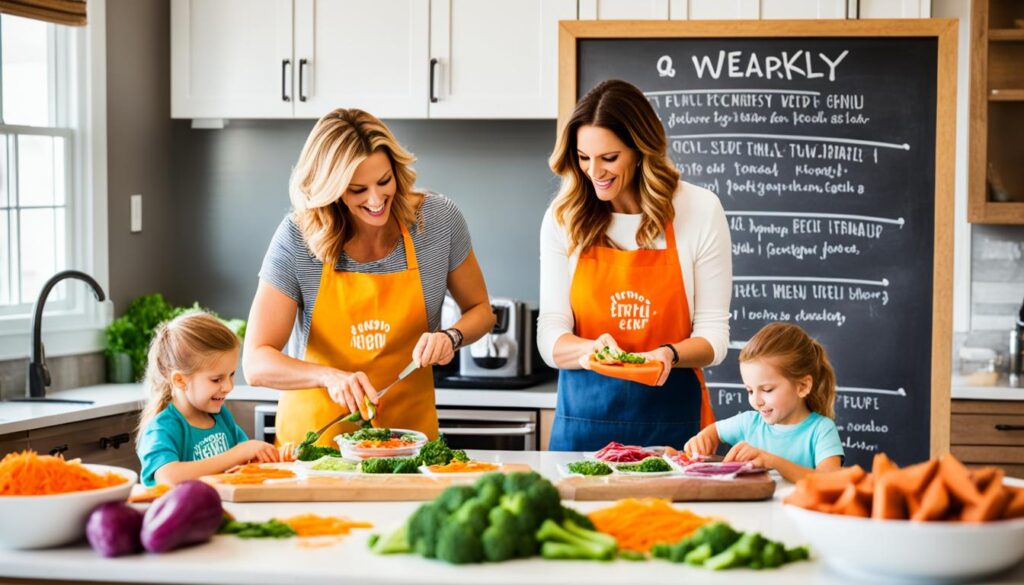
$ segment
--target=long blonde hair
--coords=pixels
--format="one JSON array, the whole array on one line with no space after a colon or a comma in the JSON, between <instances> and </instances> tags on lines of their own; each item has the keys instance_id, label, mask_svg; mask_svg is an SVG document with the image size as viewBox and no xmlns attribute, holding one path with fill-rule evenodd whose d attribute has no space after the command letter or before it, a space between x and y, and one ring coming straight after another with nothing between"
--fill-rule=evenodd
<instances>
[{"instance_id":1,"label":"long blonde hair","mask_svg":"<svg viewBox=\"0 0 1024 585\"><path fill-rule=\"evenodd\" d=\"M561 132L549 161L550 169L562 178L561 187L554 203L554 216L559 224L568 228L569 253L596 245L611 246L606 232L611 220L611 204L598 199L592 183L580 167L577 149L577 134L581 126L597 126L611 131L627 146L637 152L640 164L634 179L642 216L635 240L641 248L651 248L655 240L662 235L665 226L674 219L673 195L677 191L680 174L667 155L667 138L655 111L641 91L629 83L618 80L606 80L595 87L578 101L569 120Z\"/></svg>"},{"instance_id":2,"label":"long blonde hair","mask_svg":"<svg viewBox=\"0 0 1024 585\"><path fill-rule=\"evenodd\" d=\"M201 311L193 311L160 324L156 329L148 353L148 362L144 382L150 398L141 414L137 437L138 441L149 422L169 405L173 397L173 386L171 378L176 371L189 375L201 369L225 352L240 348L240 339L216 317Z\"/></svg>"},{"instance_id":3,"label":"long blonde hair","mask_svg":"<svg viewBox=\"0 0 1024 585\"><path fill-rule=\"evenodd\" d=\"M805 400L809 410L834 419L834 404L836 396L836 380L834 371L824 347L817 341L809 336L801 327L788 323L775 322L765 326L752 337L741 351L739 357L740 363L762 359L769 360L787 380L794 383L808 375L812 377L812 388Z\"/></svg>"},{"instance_id":4,"label":"long blonde hair","mask_svg":"<svg viewBox=\"0 0 1024 585\"><path fill-rule=\"evenodd\" d=\"M410 166L416 158L400 145L385 124L371 114L358 109L339 109L322 116L309 135L290 178L289 192L293 210L293 218L310 250L321 262L334 264L341 255L343 247L354 235L350 213L341 201L357 167L377 150L385 151L390 161L396 183L396 191L391 206L391 212L400 224L410 227L418 223L418 205L413 199L416 174Z\"/></svg>"}]
</instances>

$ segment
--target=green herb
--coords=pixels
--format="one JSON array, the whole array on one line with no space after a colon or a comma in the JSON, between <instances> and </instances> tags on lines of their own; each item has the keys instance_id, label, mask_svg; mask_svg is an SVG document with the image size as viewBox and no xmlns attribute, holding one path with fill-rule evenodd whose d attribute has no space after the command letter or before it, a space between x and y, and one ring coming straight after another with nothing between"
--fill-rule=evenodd
<instances>
[{"instance_id":1,"label":"green herb","mask_svg":"<svg viewBox=\"0 0 1024 585\"><path fill-rule=\"evenodd\" d=\"M622 351L613 351L609 346L605 346L598 350L595 350L594 355L595 360L600 361L616 361L624 363L637 364L641 364L646 363L647 359L639 354Z\"/></svg>"},{"instance_id":2,"label":"green herb","mask_svg":"<svg viewBox=\"0 0 1024 585\"><path fill-rule=\"evenodd\" d=\"M352 441L386 441L391 439L392 433L389 428L377 428L365 427L354 432L343 434L342 438Z\"/></svg>"},{"instance_id":3,"label":"green herb","mask_svg":"<svg viewBox=\"0 0 1024 585\"><path fill-rule=\"evenodd\" d=\"M568 464L568 469L571 473L589 476L595 476L608 475L612 473L612 468L604 462L587 460L577 461Z\"/></svg>"},{"instance_id":4,"label":"green herb","mask_svg":"<svg viewBox=\"0 0 1024 585\"><path fill-rule=\"evenodd\" d=\"M241 538L285 538L296 536L296 532L288 525L274 518L264 522L242 522L225 519L218 532L221 534L232 534Z\"/></svg>"},{"instance_id":5,"label":"green herb","mask_svg":"<svg viewBox=\"0 0 1024 585\"><path fill-rule=\"evenodd\" d=\"M321 459L310 468L314 470L327 471L354 471L357 467L357 463L343 459L329 456Z\"/></svg>"},{"instance_id":6,"label":"green herb","mask_svg":"<svg viewBox=\"0 0 1024 585\"><path fill-rule=\"evenodd\" d=\"M660 472L671 471L671 467L664 459L657 457L649 457L638 463L619 465L618 468L620 471L635 472Z\"/></svg>"}]
</instances>

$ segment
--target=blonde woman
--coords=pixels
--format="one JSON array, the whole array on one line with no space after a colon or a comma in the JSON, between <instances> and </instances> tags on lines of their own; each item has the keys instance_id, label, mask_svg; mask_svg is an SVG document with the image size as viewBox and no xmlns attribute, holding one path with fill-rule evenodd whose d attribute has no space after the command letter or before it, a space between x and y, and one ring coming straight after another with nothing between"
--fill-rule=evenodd
<instances>
[{"instance_id":1,"label":"blonde woman","mask_svg":"<svg viewBox=\"0 0 1024 585\"><path fill-rule=\"evenodd\" d=\"M484 280L472 249L467 225L457 207L442 195L414 190L413 156L401 147L382 121L359 109L336 109L320 119L310 133L290 180L291 213L280 223L265 257L245 336L244 369L248 383L282 390L276 421L278 444L301 441L308 431L316 430L340 414L359 410L366 419L364 396L378 408L374 425L417 430L435 439L438 432L431 364L448 364L456 349L481 337L494 323ZM438 332L444 292L449 291L462 310L462 318L449 329ZM420 367L378 400L377 391L394 381L411 359ZM335 435L355 427L337 424L321 435L320 444L331 445ZM295 329L291 356L282 351L292 335Z\"/></svg>"},{"instance_id":2,"label":"blonde woman","mask_svg":"<svg viewBox=\"0 0 1024 585\"><path fill-rule=\"evenodd\" d=\"M562 180L560 192L545 214L541 230L540 315L538 325L538 346L547 363L560 369L557 407L550 445L551 450L596 450L611 441L640 445L680 445L714 420L701 368L721 362L727 353L732 274L730 236L722 207L715 193L684 182L666 152L667 141L661 122L641 91L624 81L610 80L601 83L580 99L559 138L548 164ZM655 387L599 375L589 370L589 354L603 347L639 353L664 365Z\"/></svg>"},{"instance_id":3,"label":"blonde woman","mask_svg":"<svg viewBox=\"0 0 1024 585\"><path fill-rule=\"evenodd\" d=\"M279 452L271 445L261 441L249 440L227 409L223 407L226 396L232 391L240 344L237 336L214 316L201 312L185 314L159 326L150 345L145 382L150 398L141 416L137 451L142 467L141 477L144 485L171 484L225 471L231 467L251 461L279 461Z\"/></svg>"}]
</instances>

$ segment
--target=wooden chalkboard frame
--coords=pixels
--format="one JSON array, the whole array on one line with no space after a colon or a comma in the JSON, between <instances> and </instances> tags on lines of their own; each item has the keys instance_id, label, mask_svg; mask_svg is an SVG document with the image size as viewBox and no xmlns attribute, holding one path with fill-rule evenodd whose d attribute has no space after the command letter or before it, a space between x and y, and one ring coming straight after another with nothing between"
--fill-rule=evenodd
<instances>
[{"instance_id":1,"label":"wooden chalkboard frame","mask_svg":"<svg viewBox=\"0 0 1024 585\"><path fill-rule=\"evenodd\" d=\"M933 458L950 452L950 401L952 334L953 242L956 100L957 21L953 19L905 19L907 20L706 21L561 21L559 31L558 127L560 132L579 97L576 93L578 66L577 57L578 41L588 39L698 38L898 37L930 37L937 39L936 81L934 228L932 322L930 428L930 453Z\"/></svg>"}]
</instances>

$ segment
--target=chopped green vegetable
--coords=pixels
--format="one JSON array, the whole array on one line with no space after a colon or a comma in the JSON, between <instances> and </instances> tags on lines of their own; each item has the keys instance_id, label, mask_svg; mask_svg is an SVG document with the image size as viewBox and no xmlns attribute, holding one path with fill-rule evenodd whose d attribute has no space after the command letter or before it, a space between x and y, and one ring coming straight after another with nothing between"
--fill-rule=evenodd
<instances>
[{"instance_id":1,"label":"chopped green vegetable","mask_svg":"<svg viewBox=\"0 0 1024 585\"><path fill-rule=\"evenodd\" d=\"M625 560L632 561L646 561L648 556L641 552L629 550L621 550L618 554L618 558Z\"/></svg>"},{"instance_id":2,"label":"chopped green vegetable","mask_svg":"<svg viewBox=\"0 0 1024 585\"><path fill-rule=\"evenodd\" d=\"M649 457L638 463L626 464L618 466L619 471L636 472L642 472L646 473L671 471L671 466L664 459L657 457Z\"/></svg>"},{"instance_id":3,"label":"chopped green vegetable","mask_svg":"<svg viewBox=\"0 0 1024 585\"><path fill-rule=\"evenodd\" d=\"M372 552L379 554L400 554L413 552L408 539L409 523L407 522L391 533L386 535L371 535L369 545Z\"/></svg>"},{"instance_id":4,"label":"chopped green vegetable","mask_svg":"<svg viewBox=\"0 0 1024 585\"><path fill-rule=\"evenodd\" d=\"M583 460L569 463L567 467L570 473L579 474L587 476L593 476L608 475L612 473L612 468L604 462L593 460Z\"/></svg>"},{"instance_id":5,"label":"chopped green vegetable","mask_svg":"<svg viewBox=\"0 0 1024 585\"><path fill-rule=\"evenodd\" d=\"M305 440L295 448L295 458L300 461L314 461L326 456L340 457L340 452L334 448L315 445L315 443L318 438L314 430L307 433Z\"/></svg>"},{"instance_id":6,"label":"chopped green vegetable","mask_svg":"<svg viewBox=\"0 0 1024 585\"><path fill-rule=\"evenodd\" d=\"M419 466L415 457L395 457L391 458L381 457L374 457L362 461L358 464L358 468L362 473L373 474L414 473L419 473Z\"/></svg>"},{"instance_id":7,"label":"chopped green vegetable","mask_svg":"<svg viewBox=\"0 0 1024 585\"><path fill-rule=\"evenodd\" d=\"M274 518L264 522L242 522L225 519L218 531L221 534L232 534L241 538L285 538L295 536L296 532L288 525Z\"/></svg>"},{"instance_id":8,"label":"chopped green vegetable","mask_svg":"<svg viewBox=\"0 0 1024 585\"><path fill-rule=\"evenodd\" d=\"M429 442L421 447L418 456L420 464L428 466L435 465L446 465L450 463L454 460L465 462L470 461L464 450L452 450L448 445L443 435L437 439Z\"/></svg>"},{"instance_id":9,"label":"chopped green vegetable","mask_svg":"<svg viewBox=\"0 0 1024 585\"><path fill-rule=\"evenodd\" d=\"M354 432L341 435L344 439L351 441L385 441L391 439L392 435L391 429L387 428L377 428L365 426Z\"/></svg>"},{"instance_id":10,"label":"chopped green vegetable","mask_svg":"<svg viewBox=\"0 0 1024 585\"><path fill-rule=\"evenodd\" d=\"M572 520L565 520L561 525L549 518L545 520L536 534L536 538L541 542L541 554L544 558L553 559L578 560L611 560L617 551L617 542L615 538L599 532L578 527Z\"/></svg>"},{"instance_id":11,"label":"chopped green vegetable","mask_svg":"<svg viewBox=\"0 0 1024 585\"><path fill-rule=\"evenodd\" d=\"M751 532L738 533L724 522L715 522L703 526L687 537L674 544L660 543L652 547L652 556L678 563L684 562L713 570L721 570L742 567L753 569L774 568L787 563L809 558L809 553L806 547L787 549L782 543L769 540L759 533Z\"/></svg>"},{"instance_id":12,"label":"chopped green vegetable","mask_svg":"<svg viewBox=\"0 0 1024 585\"><path fill-rule=\"evenodd\" d=\"M594 356L595 360L603 362L618 362L634 364L641 364L646 363L647 359L641 355L623 351L613 351L609 346L605 346L594 352Z\"/></svg>"},{"instance_id":13,"label":"chopped green vegetable","mask_svg":"<svg viewBox=\"0 0 1024 585\"><path fill-rule=\"evenodd\" d=\"M324 471L353 471L357 469L358 464L355 462L335 457L324 457L311 467L310 469Z\"/></svg>"}]
</instances>

